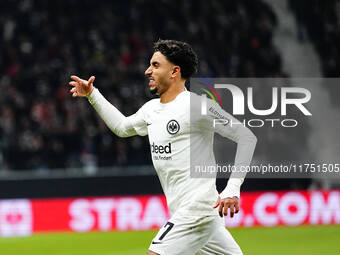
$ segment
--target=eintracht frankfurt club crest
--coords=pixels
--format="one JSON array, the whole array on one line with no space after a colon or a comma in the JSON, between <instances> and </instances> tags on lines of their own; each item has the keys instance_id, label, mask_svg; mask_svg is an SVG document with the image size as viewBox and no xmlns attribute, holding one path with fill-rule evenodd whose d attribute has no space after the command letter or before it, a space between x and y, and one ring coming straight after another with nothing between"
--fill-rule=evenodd
<instances>
[{"instance_id":1,"label":"eintracht frankfurt club crest","mask_svg":"<svg viewBox=\"0 0 340 255\"><path fill-rule=\"evenodd\" d=\"M180 128L180 127L179 123L175 120L170 120L167 125L167 129L168 133L173 135L177 133L178 133L178 132Z\"/></svg>"}]
</instances>

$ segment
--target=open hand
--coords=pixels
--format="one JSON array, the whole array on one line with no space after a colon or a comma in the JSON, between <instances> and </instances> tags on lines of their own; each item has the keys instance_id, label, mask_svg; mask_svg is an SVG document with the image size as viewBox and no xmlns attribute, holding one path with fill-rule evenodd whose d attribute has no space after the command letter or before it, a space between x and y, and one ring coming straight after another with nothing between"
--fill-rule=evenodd
<instances>
[{"instance_id":1,"label":"open hand","mask_svg":"<svg viewBox=\"0 0 340 255\"><path fill-rule=\"evenodd\" d=\"M215 208L219 207L219 213L220 217L227 216L228 214L228 208L230 212L230 215L231 219L234 215L235 214L239 212L239 201L238 197L229 198L221 199L219 195L215 205L212 207Z\"/></svg>"},{"instance_id":2,"label":"open hand","mask_svg":"<svg viewBox=\"0 0 340 255\"><path fill-rule=\"evenodd\" d=\"M93 83L95 79L95 76L91 76L88 81L80 78L74 75L71 76L72 81L69 82L69 85L73 86L73 87L70 91L73 97L85 97L91 94L94 88Z\"/></svg>"}]
</instances>

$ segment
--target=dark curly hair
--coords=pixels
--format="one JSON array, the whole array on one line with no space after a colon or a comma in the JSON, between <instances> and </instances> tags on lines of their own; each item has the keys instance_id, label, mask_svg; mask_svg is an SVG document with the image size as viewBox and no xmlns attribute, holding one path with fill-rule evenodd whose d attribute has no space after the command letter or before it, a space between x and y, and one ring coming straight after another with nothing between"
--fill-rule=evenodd
<instances>
[{"instance_id":1,"label":"dark curly hair","mask_svg":"<svg viewBox=\"0 0 340 255\"><path fill-rule=\"evenodd\" d=\"M196 53L193 50L191 46L187 43L179 41L173 40L158 40L154 45L154 52L160 51L162 54L166 56L167 60L174 64L179 66L181 69L181 76L185 79L189 78L197 72L198 60Z\"/></svg>"}]
</instances>

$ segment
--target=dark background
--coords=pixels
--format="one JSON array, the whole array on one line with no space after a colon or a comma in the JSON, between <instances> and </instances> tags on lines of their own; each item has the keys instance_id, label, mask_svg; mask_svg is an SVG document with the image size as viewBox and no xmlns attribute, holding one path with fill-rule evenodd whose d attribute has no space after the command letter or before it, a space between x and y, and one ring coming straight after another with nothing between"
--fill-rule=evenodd
<instances>
[{"instance_id":1,"label":"dark background","mask_svg":"<svg viewBox=\"0 0 340 255\"><path fill-rule=\"evenodd\" d=\"M117 138L111 133L85 99L73 99L68 92L69 75L74 74L84 78L96 75L95 84L105 96L109 100L126 115L134 114L150 97L147 92L144 72L151 56L153 43L159 39L176 39L190 43L199 56L199 69L197 77L290 77L282 69L282 62L279 50L273 45L273 34L278 25L277 17L271 7L261 0L191 1L170 0L156 1L112 1L72 0L62 1L6 0L0 2L0 172L0 198L29 197L44 197L160 193L161 189L155 174L128 176L96 176L101 168L152 165L147 137ZM290 7L296 18L299 40L311 42L318 54L324 77L339 77L340 26L337 1L306 0L292 1ZM308 188L311 180L246 180L243 189L249 190ZM276 144L275 136L266 140L267 148L260 148L257 152L258 157L275 158L277 151L269 149ZM86 175L79 177L67 174L73 169L93 170L92 178ZM339 88L331 87L328 92L338 105ZM54 178L49 174L58 171L66 178ZM308 134L308 129L296 134L303 140ZM218 180L218 189L222 190L225 180ZM39 178L29 175L33 171L41 174ZM284 148L291 155L296 155L295 151ZM24 172L28 173L24 179L19 175Z\"/></svg>"}]
</instances>

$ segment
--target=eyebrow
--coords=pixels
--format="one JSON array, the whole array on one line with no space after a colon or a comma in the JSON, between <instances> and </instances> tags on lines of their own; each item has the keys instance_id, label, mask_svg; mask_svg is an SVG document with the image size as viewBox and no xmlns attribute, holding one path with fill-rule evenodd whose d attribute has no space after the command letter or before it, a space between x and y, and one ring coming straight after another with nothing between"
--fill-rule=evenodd
<instances>
[{"instance_id":1,"label":"eyebrow","mask_svg":"<svg viewBox=\"0 0 340 255\"><path fill-rule=\"evenodd\" d=\"M153 61L149 63L152 65L156 65L160 63L157 61Z\"/></svg>"}]
</instances>

